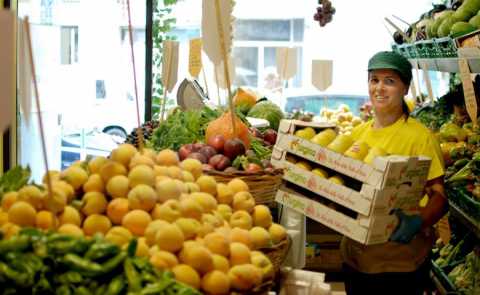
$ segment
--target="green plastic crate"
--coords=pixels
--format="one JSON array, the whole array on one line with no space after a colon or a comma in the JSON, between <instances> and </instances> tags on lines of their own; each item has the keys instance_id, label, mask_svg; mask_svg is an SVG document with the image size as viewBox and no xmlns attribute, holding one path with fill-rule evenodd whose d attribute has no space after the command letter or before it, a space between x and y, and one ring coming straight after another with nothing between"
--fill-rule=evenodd
<instances>
[{"instance_id":1,"label":"green plastic crate","mask_svg":"<svg viewBox=\"0 0 480 295\"><path fill-rule=\"evenodd\" d=\"M439 57L442 58L454 58L458 57L457 47L455 42L453 38L447 37L443 37L445 38L440 38L434 39L434 42L440 55Z\"/></svg>"}]
</instances>

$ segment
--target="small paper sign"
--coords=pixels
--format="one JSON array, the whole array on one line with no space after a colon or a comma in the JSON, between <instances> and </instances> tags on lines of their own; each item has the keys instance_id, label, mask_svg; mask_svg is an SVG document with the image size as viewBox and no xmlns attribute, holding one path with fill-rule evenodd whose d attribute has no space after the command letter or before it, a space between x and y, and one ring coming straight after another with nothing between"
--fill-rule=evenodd
<instances>
[{"instance_id":1,"label":"small paper sign","mask_svg":"<svg viewBox=\"0 0 480 295\"><path fill-rule=\"evenodd\" d=\"M476 127L477 123L477 103L474 89L473 84L471 78L471 74L468 63L467 59L463 58L459 58L458 61L459 65L460 75L462 82L464 94L466 108L472 122Z\"/></svg>"},{"instance_id":2,"label":"small paper sign","mask_svg":"<svg viewBox=\"0 0 480 295\"><path fill-rule=\"evenodd\" d=\"M225 72L224 65L223 61L217 66L215 66L215 70L217 71L218 82L217 80L218 86L219 88L223 89L227 89L227 83L225 77ZM235 77L235 66L234 59L231 57L229 58L228 67L230 81L234 81Z\"/></svg>"},{"instance_id":3,"label":"small paper sign","mask_svg":"<svg viewBox=\"0 0 480 295\"><path fill-rule=\"evenodd\" d=\"M175 86L176 82L177 82L178 68L179 46L179 42L169 40L165 40L163 45L164 55L163 63L162 68L162 82L167 92L171 92Z\"/></svg>"},{"instance_id":4,"label":"small paper sign","mask_svg":"<svg viewBox=\"0 0 480 295\"><path fill-rule=\"evenodd\" d=\"M429 72L428 65L423 61L421 61L420 64L421 70L422 68L424 80L427 88L429 99L430 101L434 101L434 97L431 82L431 80L429 76Z\"/></svg>"},{"instance_id":5,"label":"small paper sign","mask_svg":"<svg viewBox=\"0 0 480 295\"><path fill-rule=\"evenodd\" d=\"M232 1L218 0L203 0L202 7L202 35L204 51L214 65L218 65L223 59L222 46L225 50L225 54L228 55L231 47L231 41ZM216 17L220 15L220 19Z\"/></svg>"},{"instance_id":6,"label":"small paper sign","mask_svg":"<svg viewBox=\"0 0 480 295\"><path fill-rule=\"evenodd\" d=\"M7 10L0 10L0 38L1 42L0 51L0 124L0 136L8 128L13 118L12 114L13 112L13 104L15 97L15 83L14 70L16 57L15 54L15 25L16 19L14 14Z\"/></svg>"},{"instance_id":7,"label":"small paper sign","mask_svg":"<svg viewBox=\"0 0 480 295\"><path fill-rule=\"evenodd\" d=\"M281 80L286 80L290 79L294 77L297 71L297 48L278 47L276 52L276 56L277 72Z\"/></svg>"},{"instance_id":8,"label":"small paper sign","mask_svg":"<svg viewBox=\"0 0 480 295\"><path fill-rule=\"evenodd\" d=\"M333 60L312 60L312 83L317 89L321 91L325 91L332 84L333 68Z\"/></svg>"},{"instance_id":9,"label":"small paper sign","mask_svg":"<svg viewBox=\"0 0 480 295\"><path fill-rule=\"evenodd\" d=\"M189 72L192 77L198 78L200 72L202 68L202 40L201 38L197 38L195 39L191 39L189 43Z\"/></svg>"}]
</instances>

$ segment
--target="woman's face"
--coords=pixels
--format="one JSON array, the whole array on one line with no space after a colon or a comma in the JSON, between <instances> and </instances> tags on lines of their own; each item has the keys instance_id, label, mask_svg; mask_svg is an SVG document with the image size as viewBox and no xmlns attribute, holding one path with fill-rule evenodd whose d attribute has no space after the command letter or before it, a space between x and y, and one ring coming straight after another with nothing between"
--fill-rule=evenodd
<instances>
[{"instance_id":1,"label":"woman's face","mask_svg":"<svg viewBox=\"0 0 480 295\"><path fill-rule=\"evenodd\" d=\"M400 77L396 71L388 69L381 69L377 70L372 70L369 74L368 85L369 83L369 95L374 109L377 114L397 113L402 111L402 103L403 97L408 93L408 88L400 78Z\"/></svg>"}]
</instances>

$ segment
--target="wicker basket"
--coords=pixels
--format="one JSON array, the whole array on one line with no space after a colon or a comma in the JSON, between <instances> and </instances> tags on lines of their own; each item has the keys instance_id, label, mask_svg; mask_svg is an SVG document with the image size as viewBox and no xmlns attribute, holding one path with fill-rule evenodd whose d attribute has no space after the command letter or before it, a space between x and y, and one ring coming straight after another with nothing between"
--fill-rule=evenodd
<instances>
[{"instance_id":1,"label":"wicker basket","mask_svg":"<svg viewBox=\"0 0 480 295\"><path fill-rule=\"evenodd\" d=\"M269 292L272 288L274 284L275 283L271 280L269 281L263 282L261 285L252 290L241 292L237 291L233 291L229 294L232 295L247 295L245 294L252 295L268 295Z\"/></svg>"},{"instance_id":2,"label":"wicker basket","mask_svg":"<svg viewBox=\"0 0 480 295\"><path fill-rule=\"evenodd\" d=\"M264 253L270 260L272 263L274 268L275 274L278 274L280 270L281 266L285 260L288 252L291 246L290 236L287 236L287 239L272 247L268 248L263 248L259 250Z\"/></svg>"},{"instance_id":3,"label":"wicker basket","mask_svg":"<svg viewBox=\"0 0 480 295\"><path fill-rule=\"evenodd\" d=\"M217 182L227 183L234 178L240 178L248 184L250 192L255 199L256 204L269 204L274 202L276 193L282 182L283 173L283 169L276 169L268 173L264 171L253 173L249 173L241 171L233 173L226 173L221 171L211 170L204 170L203 174L213 176Z\"/></svg>"}]
</instances>

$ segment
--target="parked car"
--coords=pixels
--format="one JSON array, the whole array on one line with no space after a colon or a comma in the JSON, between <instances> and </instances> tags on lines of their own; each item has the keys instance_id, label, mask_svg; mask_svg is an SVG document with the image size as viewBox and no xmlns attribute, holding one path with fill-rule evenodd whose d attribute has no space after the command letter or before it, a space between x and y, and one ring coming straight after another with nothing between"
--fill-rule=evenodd
<instances>
[{"instance_id":1,"label":"parked car","mask_svg":"<svg viewBox=\"0 0 480 295\"><path fill-rule=\"evenodd\" d=\"M288 113L292 112L294 110L301 110L312 113L315 115L319 115L322 108L326 107L330 109L337 109L342 103L348 106L353 114L358 116L360 113L360 108L363 104L369 100L369 96L359 95L329 94L322 95L316 94L314 95L303 95L286 97L286 101L284 111Z\"/></svg>"}]
</instances>

